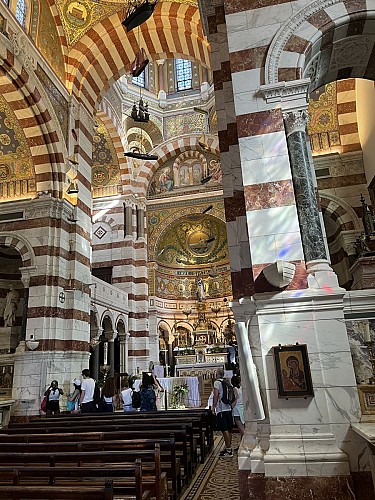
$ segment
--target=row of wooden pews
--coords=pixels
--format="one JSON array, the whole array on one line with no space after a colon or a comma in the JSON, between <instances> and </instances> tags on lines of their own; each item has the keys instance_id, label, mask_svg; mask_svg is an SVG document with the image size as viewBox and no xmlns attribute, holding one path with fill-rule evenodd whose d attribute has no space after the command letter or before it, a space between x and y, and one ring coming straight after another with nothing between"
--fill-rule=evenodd
<instances>
[{"instance_id":1,"label":"row of wooden pews","mask_svg":"<svg viewBox=\"0 0 375 500\"><path fill-rule=\"evenodd\" d=\"M153 498L157 500L177 500L192 478L199 463L203 463L207 454L213 447L212 414L207 410L194 409L147 413L129 413L62 415L35 419L26 424L13 424L0 432L0 498L73 498L78 500L85 498L113 498L145 500ZM55 489L67 492L66 496L55 496ZM27 495L22 496L22 488L27 488ZM77 493L70 493L76 487Z\"/></svg>"}]
</instances>

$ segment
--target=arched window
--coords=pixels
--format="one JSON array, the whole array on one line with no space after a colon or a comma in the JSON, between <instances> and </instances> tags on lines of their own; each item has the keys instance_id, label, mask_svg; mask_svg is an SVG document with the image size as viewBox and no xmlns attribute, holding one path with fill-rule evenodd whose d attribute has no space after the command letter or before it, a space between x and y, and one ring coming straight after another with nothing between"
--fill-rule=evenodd
<instances>
[{"instance_id":1,"label":"arched window","mask_svg":"<svg viewBox=\"0 0 375 500\"><path fill-rule=\"evenodd\" d=\"M26 26L27 8L26 0L17 0L16 9L16 18L23 28L27 27Z\"/></svg>"},{"instance_id":2,"label":"arched window","mask_svg":"<svg viewBox=\"0 0 375 500\"><path fill-rule=\"evenodd\" d=\"M145 88L145 71L144 71L137 77L132 77L132 83L140 87Z\"/></svg>"},{"instance_id":3,"label":"arched window","mask_svg":"<svg viewBox=\"0 0 375 500\"><path fill-rule=\"evenodd\" d=\"M192 69L190 60L180 59L175 60L176 79L176 83L177 91L180 91L192 89Z\"/></svg>"}]
</instances>

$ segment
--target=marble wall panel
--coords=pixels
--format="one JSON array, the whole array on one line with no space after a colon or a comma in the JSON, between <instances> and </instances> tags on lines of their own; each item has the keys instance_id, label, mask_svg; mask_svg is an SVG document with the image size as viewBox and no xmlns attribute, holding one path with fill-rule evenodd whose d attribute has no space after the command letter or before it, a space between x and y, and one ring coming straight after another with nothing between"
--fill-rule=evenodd
<instances>
[{"instance_id":1,"label":"marble wall panel","mask_svg":"<svg viewBox=\"0 0 375 500\"><path fill-rule=\"evenodd\" d=\"M299 232L299 224L295 205L291 206L287 206L265 209L267 210L259 210L247 212L247 218L250 238L257 236L261 236L273 234L286 234L292 232Z\"/></svg>"}]
</instances>

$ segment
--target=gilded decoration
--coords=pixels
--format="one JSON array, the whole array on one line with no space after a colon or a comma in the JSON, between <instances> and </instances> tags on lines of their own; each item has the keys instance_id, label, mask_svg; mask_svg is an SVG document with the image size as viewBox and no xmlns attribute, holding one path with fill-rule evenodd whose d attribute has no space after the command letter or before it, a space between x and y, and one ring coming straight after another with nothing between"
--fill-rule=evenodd
<instances>
[{"instance_id":1,"label":"gilded decoration","mask_svg":"<svg viewBox=\"0 0 375 500\"><path fill-rule=\"evenodd\" d=\"M36 186L35 181L35 173L30 150L23 131L13 111L4 98L0 96L0 200L18 199L26 196L30 196L30 193L35 193Z\"/></svg>"},{"instance_id":2,"label":"gilded decoration","mask_svg":"<svg viewBox=\"0 0 375 500\"><path fill-rule=\"evenodd\" d=\"M58 120L61 127L62 132L66 142L68 141L69 110L69 106L67 101L63 95L58 89L42 68L38 65L35 72L43 86L51 102L53 108L56 114Z\"/></svg>"},{"instance_id":3,"label":"gilded decoration","mask_svg":"<svg viewBox=\"0 0 375 500\"><path fill-rule=\"evenodd\" d=\"M202 265L218 264L228 260L227 249L226 231L225 224L220 220L210 215L195 214L191 214L177 220L174 224L170 225L160 238L157 244L156 251L156 260L159 265L178 268L195 267Z\"/></svg>"},{"instance_id":4,"label":"gilded decoration","mask_svg":"<svg viewBox=\"0 0 375 500\"><path fill-rule=\"evenodd\" d=\"M93 195L96 197L117 194L117 187L120 182L120 170L116 152L110 135L106 127L102 121L97 119L97 123L96 132L93 137L93 146L92 183L94 190Z\"/></svg>"},{"instance_id":5,"label":"gilded decoration","mask_svg":"<svg viewBox=\"0 0 375 500\"><path fill-rule=\"evenodd\" d=\"M95 24L114 13L124 8L124 3L120 3L116 1L112 2L108 0L104 2L98 2L87 0L80 1L76 0L57 0L56 5L59 12L63 27L67 40L68 45L71 47Z\"/></svg>"},{"instance_id":6,"label":"gilded decoration","mask_svg":"<svg viewBox=\"0 0 375 500\"><path fill-rule=\"evenodd\" d=\"M336 81L322 87L316 90L310 95L309 110L309 120L307 128L313 153L323 152L340 146L340 139L338 118L337 105L337 98Z\"/></svg>"},{"instance_id":7,"label":"gilded decoration","mask_svg":"<svg viewBox=\"0 0 375 500\"><path fill-rule=\"evenodd\" d=\"M209 154L204 155L197 152L193 153L186 157L184 153L175 160L170 160L157 169L150 182L147 194L147 196L152 198L169 195L174 195L180 191L183 193L194 191L198 188L203 191L209 188L221 187L222 179L221 164L219 158L213 155ZM201 183L202 179L209 179L203 184Z\"/></svg>"},{"instance_id":8,"label":"gilded decoration","mask_svg":"<svg viewBox=\"0 0 375 500\"><path fill-rule=\"evenodd\" d=\"M39 21L38 25L39 27L37 39L37 45L40 50L62 82L65 83L65 67L60 38L58 34L54 19L49 6L47 0L40 0L39 9L40 7Z\"/></svg>"},{"instance_id":9,"label":"gilded decoration","mask_svg":"<svg viewBox=\"0 0 375 500\"><path fill-rule=\"evenodd\" d=\"M178 137L182 135L202 132L206 127L206 118L204 115L197 113L187 113L174 116L167 116L165 119L165 136L167 140L174 137Z\"/></svg>"}]
</instances>

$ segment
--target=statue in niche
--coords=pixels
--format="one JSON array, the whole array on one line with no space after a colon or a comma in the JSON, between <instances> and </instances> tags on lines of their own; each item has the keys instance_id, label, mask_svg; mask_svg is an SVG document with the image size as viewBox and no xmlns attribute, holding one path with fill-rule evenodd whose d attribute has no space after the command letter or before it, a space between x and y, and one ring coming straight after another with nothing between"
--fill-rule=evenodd
<instances>
[{"instance_id":1,"label":"statue in niche","mask_svg":"<svg viewBox=\"0 0 375 500\"><path fill-rule=\"evenodd\" d=\"M16 315L19 302L20 298L18 292L15 290L13 285L10 285L8 293L6 297L6 302L4 312L4 326L9 327L14 326L16 319Z\"/></svg>"},{"instance_id":2,"label":"statue in niche","mask_svg":"<svg viewBox=\"0 0 375 500\"><path fill-rule=\"evenodd\" d=\"M196 280L196 295L198 302L204 302L206 299L206 287L201 275L201 273L198 273Z\"/></svg>"}]
</instances>

